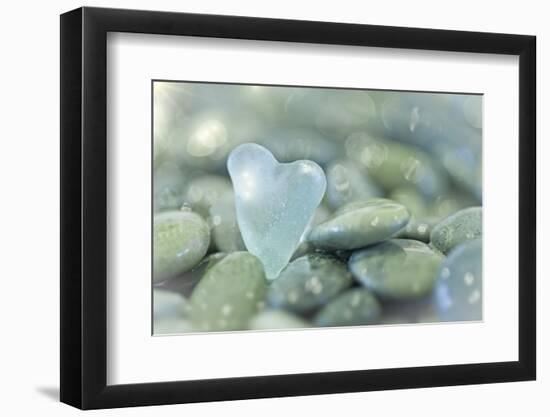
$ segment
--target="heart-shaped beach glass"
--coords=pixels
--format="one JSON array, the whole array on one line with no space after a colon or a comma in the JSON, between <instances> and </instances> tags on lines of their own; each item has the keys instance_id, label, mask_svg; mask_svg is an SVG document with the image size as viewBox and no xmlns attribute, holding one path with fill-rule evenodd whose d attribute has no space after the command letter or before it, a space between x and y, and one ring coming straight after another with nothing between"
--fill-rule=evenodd
<instances>
[{"instance_id":1,"label":"heart-shaped beach glass","mask_svg":"<svg viewBox=\"0 0 550 417\"><path fill-rule=\"evenodd\" d=\"M238 146L229 155L227 165L234 189L238 224L247 250L259 258L263 264L268 279L275 279L287 264L295 251L323 196L326 188L326 179L322 168L313 161L301 160L290 163L279 163L268 149L256 144L249 143Z\"/></svg>"}]
</instances>

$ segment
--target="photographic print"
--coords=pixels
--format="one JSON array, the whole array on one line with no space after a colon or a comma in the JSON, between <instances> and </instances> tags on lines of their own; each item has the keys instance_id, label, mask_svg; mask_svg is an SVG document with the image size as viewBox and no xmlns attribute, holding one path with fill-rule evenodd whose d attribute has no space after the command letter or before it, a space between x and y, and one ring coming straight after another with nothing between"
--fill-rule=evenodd
<instances>
[{"instance_id":1,"label":"photographic print","mask_svg":"<svg viewBox=\"0 0 550 417\"><path fill-rule=\"evenodd\" d=\"M256 85L158 80L152 81L152 253L153 335L170 335L204 332L251 331L482 321L482 94Z\"/></svg>"}]
</instances>

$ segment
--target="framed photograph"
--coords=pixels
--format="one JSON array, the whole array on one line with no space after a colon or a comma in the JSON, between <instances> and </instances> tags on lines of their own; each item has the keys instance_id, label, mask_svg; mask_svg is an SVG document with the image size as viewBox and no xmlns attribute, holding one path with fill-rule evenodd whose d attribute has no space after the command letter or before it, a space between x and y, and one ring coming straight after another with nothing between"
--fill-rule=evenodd
<instances>
[{"instance_id":1,"label":"framed photograph","mask_svg":"<svg viewBox=\"0 0 550 417\"><path fill-rule=\"evenodd\" d=\"M536 377L536 248L535 41L534 36L84 7L61 15L61 402L86 409L532 380Z\"/></svg>"}]
</instances>

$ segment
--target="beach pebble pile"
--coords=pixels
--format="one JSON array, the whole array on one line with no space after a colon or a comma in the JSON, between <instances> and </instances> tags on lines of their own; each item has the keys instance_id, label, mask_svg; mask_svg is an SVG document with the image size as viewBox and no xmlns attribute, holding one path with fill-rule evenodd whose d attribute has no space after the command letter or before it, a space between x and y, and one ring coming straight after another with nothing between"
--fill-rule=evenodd
<instances>
[{"instance_id":1,"label":"beach pebble pile","mask_svg":"<svg viewBox=\"0 0 550 417\"><path fill-rule=\"evenodd\" d=\"M154 82L153 211L153 334L283 329L482 320L481 97L465 95L165 82ZM268 251L258 258L247 249L234 203L247 198L236 193L226 165L231 151L245 143L256 143L269 151L278 162L313 161L323 170L327 188L295 247L277 248L294 239L273 241L258 233L258 244ZM263 191L275 201L285 202L297 177L288 178L289 192L283 187ZM265 257L290 254L281 268L265 270ZM285 222L285 236L303 232ZM305 201L310 201L306 190L300 193Z\"/></svg>"}]
</instances>

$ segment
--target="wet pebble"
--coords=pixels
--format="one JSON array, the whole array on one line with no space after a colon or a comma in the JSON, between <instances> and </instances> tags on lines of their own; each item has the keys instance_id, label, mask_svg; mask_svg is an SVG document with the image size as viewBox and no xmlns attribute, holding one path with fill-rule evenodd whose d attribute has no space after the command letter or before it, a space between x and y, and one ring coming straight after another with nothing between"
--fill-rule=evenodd
<instances>
[{"instance_id":1,"label":"wet pebble","mask_svg":"<svg viewBox=\"0 0 550 417\"><path fill-rule=\"evenodd\" d=\"M155 318L178 316L185 316L187 309L187 302L183 296L175 292L155 288L153 291L153 314Z\"/></svg>"},{"instance_id":2,"label":"wet pebble","mask_svg":"<svg viewBox=\"0 0 550 417\"><path fill-rule=\"evenodd\" d=\"M153 201L154 211L157 212L169 210L176 210L180 209L183 203L183 193L185 181L185 175L181 169L173 162L166 162L155 169L153 185Z\"/></svg>"},{"instance_id":3,"label":"wet pebble","mask_svg":"<svg viewBox=\"0 0 550 417\"><path fill-rule=\"evenodd\" d=\"M359 248L379 242L389 238L405 227L410 217L406 208L402 205L386 199L374 199L350 203L342 207L324 222L316 226L309 234L308 240L317 247L330 250L339 249L349 250Z\"/></svg>"},{"instance_id":4,"label":"wet pebble","mask_svg":"<svg viewBox=\"0 0 550 417\"><path fill-rule=\"evenodd\" d=\"M441 320L456 321L482 320L482 239L476 239L464 243L456 247L449 255L440 268L434 292L434 303Z\"/></svg>"},{"instance_id":5,"label":"wet pebble","mask_svg":"<svg viewBox=\"0 0 550 417\"><path fill-rule=\"evenodd\" d=\"M412 216L407 225L397 236L397 237L401 238L417 240L427 243L431 242L430 241L430 235L431 231L436 223L436 220L432 218L424 218L418 219Z\"/></svg>"},{"instance_id":6,"label":"wet pebble","mask_svg":"<svg viewBox=\"0 0 550 417\"><path fill-rule=\"evenodd\" d=\"M181 317L161 317L157 318L155 315L153 323L153 335L174 335L192 332L196 330L188 319Z\"/></svg>"},{"instance_id":7,"label":"wet pebble","mask_svg":"<svg viewBox=\"0 0 550 417\"><path fill-rule=\"evenodd\" d=\"M205 175L194 178L190 181L184 195L184 202L191 207L205 218L208 218L210 208L224 196L229 193L232 193L231 181L226 177L215 175Z\"/></svg>"},{"instance_id":8,"label":"wet pebble","mask_svg":"<svg viewBox=\"0 0 550 417\"><path fill-rule=\"evenodd\" d=\"M325 304L335 296L351 285L352 279L344 263L331 255L316 253L311 253L295 260L286 266L277 279L273 281L267 294L267 300L269 305L275 308L281 308L298 313L308 313L313 311Z\"/></svg>"},{"instance_id":9,"label":"wet pebble","mask_svg":"<svg viewBox=\"0 0 550 417\"><path fill-rule=\"evenodd\" d=\"M312 129L294 128L288 128L282 129L278 128L267 132L260 137L258 142L270 150L279 162L292 162L305 159L314 161L320 164L325 164L341 154L341 146L329 140L321 134Z\"/></svg>"},{"instance_id":10,"label":"wet pebble","mask_svg":"<svg viewBox=\"0 0 550 417\"><path fill-rule=\"evenodd\" d=\"M348 159L343 159L332 162L326 169L327 184L326 195L326 199L330 207L334 210L348 203L359 200L363 200L375 197L380 197L382 194L380 189L373 181L365 170L357 163Z\"/></svg>"},{"instance_id":11,"label":"wet pebble","mask_svg":"<svg viewBox=\"0 0 550 417\"><path fill-rule=\"evenodd\" d=\"M406 300L424 297L432 290L436 277L436 273L445 257L424 243L415 240L399 239L392 239L370 247L354 252L348 262L349 268L355 278L363 285L384 299L389 300Z\"/></svg>"},{"instance_id":12,"label":"wet pebble","mask_svg":"<svg viewBox=\"0 0 550 417\"><path fill-rule=\"evenodd\" d=\"M314 320L315 324L323 327L342 326L365 325L377 323L381 314L381 305L371 291L365 288L353 288L338 296L319 311Z\"/></svg>"},{"instance_id":13,"label":"wet pebble","mask_svg":"<svg viewBox=\"0 0 550 417\"><path fill-rule=\"evenodd\" d=\"M219 252L211 254L202 259L197 265L190 270L165 281L161 283L155 288L165 289L174 292L180 293L187 297L191 294L196 285L204 275L207 270L226 256L226 253Z\"/></svg>"},{"instance_id":14,"label":"wet pebble","mask_svg":"<svg viewBox=\"0 0 550 417\"><path fill-rule=\"evenodd\" d=\"M247 252L235 252L226 256L208 269L193 291L190 300L190 309L189 313L194 326L201 331L225 331L246 329L250 320L263 306L263 302L267 288L267 283L262 265L259 259Z\"/></svg>"},{"instance_id":15,"label":"wet pebble","mask_svg":"<svg viewBox=\"0 0 550 417\"><path fill-rule=\"evenodd\" d=\"M188 210L181 211L168 211L154 216L153 246L154 250L154 270L153 279L155 283L188 271L199 263L206 253L210 243L210 232L207 224L199 215Z\"/></svg>"},{"instance_id":16,"label":"wet pebble","mask_svg":"<svg viewBox=\"0 0 550 417\"><path fill-rule=\"evenodd\" d=\"M226 193L210 207L209 213L210 215L208 221L211 228L212 239L215 247L219 251L227 253L246 250L240 231L237 220L233 193Z\"/></svg>"},{"instance_id":17,"label":"wet pebble","mask_svg":"<svg viewBox=\"0 0 550 417\"><path fill-rule=\"evenodd\" d=\"M259 313L250 320L249 327L252 331L253 330L289 329L310 327L310 324L305 320L300 317L288 312L281 310L264 310Z\"/></svg>"},{"instance_id":18,"label":"wet pebble","mask_svg":"<svg viewBox=\"0 0 550 417\"><path fill-rule=\"evenodd\" d=\"M346 136L355 130L366 127L376 117L376 106L369 92L358 90L341 91L337 90L307 89L295 89L286 102L285 109L290 119L295 123L313 126L328 137L338 140L344 140Z\"/></svg>"},{"instance_id":19,"label":"wet pebble","mask_svg":"<svg viewBox=\"0 0 550 417\"><path fill-rule=\"evenodd\" d=\"M449 253L454 247L468 240L476 239L482 235L482 207L471 207L457 212L438 223L432 230L430 239L433 246L445 254Z\"/></svg>"},{"instance_id":20,"label":"wet pebble","mask_svg":"<svg viewBox=\"0 0 550 417\"><path fill-rule=\"evenodd\" d=\"M444 192L448 186L448 180L445 171L425 152L413 146L386 139L376 138L362 132L355 132L346 141L346 150L348 157L362 164L368 171L374 181L390 192L400 187L413 187L426 197L435 197Z\"/></svg>"}]
</instances>

